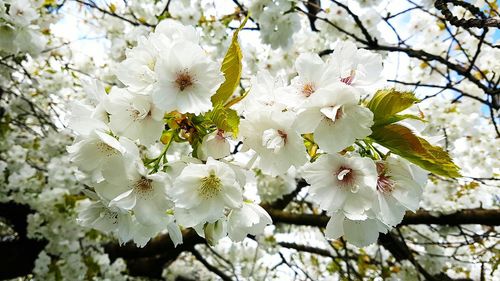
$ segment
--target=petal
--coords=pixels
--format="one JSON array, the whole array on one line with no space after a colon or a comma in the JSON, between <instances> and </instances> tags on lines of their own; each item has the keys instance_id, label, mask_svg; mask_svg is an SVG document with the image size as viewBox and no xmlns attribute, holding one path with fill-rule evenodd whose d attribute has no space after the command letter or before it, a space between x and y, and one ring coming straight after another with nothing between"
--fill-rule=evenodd
<instances>
[{"instance_id":1,"label":"petal","mask_svg":"<svg viewBox=\"0 0 500 281\"><path fill-rule=\"evenodd\" d=\"M331 239L337 239L343 235L344 233L344 229L343 222L345 217L344 216L341 212L338 212L333 215L330 219L327 225L325 230L325 234L326 238Z\"/></svg>"},{"instance_id":2,"label":"petal","mask_svg":"<svg viewBox=\"0 0 500 281\"><path fill-rule=\"evenodd\" d=\"M141 199L143 200L138 200L133 210L136 217L139 223L146 225L161 225L167 222L166 208L161 208L155 204L147 200Z\"/></svg>"},{"instance_id":3,"label":"petal","mask_svg":"<svg viewBox=\"0 0 500 281\"><path fill-rule=\"evenodd\" d=\"M124 210L129 210L133 209L136 204L136 197L132 189L131 189L119 195L110 202L109 205L111 207L117 207Z\"/></svg>"},{"instance_id":4,"label":"petal","mask_svg":"<svg viewBox=\"0 0 500 281\"><path fill-rule=\"evenodd\" d=\"M377 221L370 219L365 220L345 220L343 225L344 229L344 236L347 241L358 247L363 247L367 246L376 242L379 235Z\"/></svg>"},{"instance_id":5,"label":"petal","mask_svg":"<svg viewBox=\"0 0 500 281\"><path fill-rule=\"evenodd\" d=\"M298 114L298 115L293 126L297 131L299 133L303 134L307 133L311 133L315 131L317 127L320 123L323 118L323 117L320 111L315 108L311 108L313 109L307 109Z\"/></svg>"}]
</instances>

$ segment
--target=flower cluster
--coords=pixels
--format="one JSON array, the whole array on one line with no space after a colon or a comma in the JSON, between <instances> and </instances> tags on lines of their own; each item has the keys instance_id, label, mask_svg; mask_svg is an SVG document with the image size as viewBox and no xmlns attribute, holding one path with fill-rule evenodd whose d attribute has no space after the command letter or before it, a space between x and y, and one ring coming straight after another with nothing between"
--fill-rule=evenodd
<instances>
[{"instance_id":1,"label":"flower cluster","mask_svg":"<svg viewBox=\"0 0 500 281\"><path fill-rule=\"evenodd\" d=\"M293 42L292 35L300 29L300 18L296 13L289 13L297 3L295 1L285 0L260 0L256 1L248 1L250 12L258 23L261 25L261 38L264 43L270 44L273 49L280 48L287 49Z\"/></svg>"},{"instance_id":2,"label":"flower cluster","mask_svg":"<svg viewBox=\"0 0 500 281\"><path fill-rule=\"evenodd\" d=\"M43 50L48 40L43 35L40 26L33 25L40 17L40 13L38 10L41 5L41 1L15 0L17 1L4 0L0 0L0 54L5 53L9 54L28 53L35 55Z\"/></svg>"},{"instance_id":3,"label":"flower cluster","mask_svg":"<svg viewBox=\"0 0 500 281\"><path fill-rule=\"evenodd\" d=\"M81 205L79 221L84 225L116 234L122 242L133 240L140 246L160 232L167 230L176 244L182 242L181 228L192 227L212 245L227 235L234 241L242 241L248 234L257 235L272 222L268 213L259 205L244 195L254 183L261 186L265 177L279 179L295 175L303 177L310 185L311 200L332 217L325 231L327 237L333 239L343 236L354 245L365 246L375 242L379 232L385 232L400 223L406 210L415 211L418 207L427 175L420 168L404 159L412 148L385 138L388 130L397 139L407 133L422 145L415 163L432 170L427 150L440 151L402 125L406 118L419 119L411 114L396 115L417 101L411 93L388 90L379 90L368 104L361 101L382 79L382 60L380 55L358 48L352 42L337 41L334 53L326 61L314 53L302 53L295 62L296 75L290 82L262 70L251 81L251 90L243 95L233 95L240 79L234 73L241 66L237 30L221 67L202 49L195 28L165 19L156 28L154 32L138 41L138 45L127 52L127 58L116 67L115 74L124 87L112 87L107 91L97 83L89 83L86 87L89 97L87 104L75 104L69 125L77 134L74 145L67 147L72 159L82 173L80 179L93 189L87 193L92 200ZM177 157L169 152L171 148L188 142L192 157ZM236 140L241 142L234 151L230 150ZM279 190L276 197L292 190ZM453 172L437 171L447 175Z\"/></svg>"},{"instance_id":4,"label":"flower cluster","mask_svg":"<svg viewBox=\"0 0 500 281\"><path fill-rule=\"evenodd\" d=\"M416 166L398 156L388 155L383 158L371 157L379 153L367 154L362 151L366 148L376 150L368 141L364 145L356 140L365 140L372 132L371 128L374 124L374 115L367 107L360 105L360 96L367 88L380 80L382 68L381 57L373 53L359 49L351 42L338 42L335 51L328 61L323 61L317 54L303 54L298 57L295 66L298 75L292 79L290 86L272 77L266 72L261 72L252 82L252 89L243 106L244 119L241 124L242 142L258 153L257 167L271 175L281 175L286 172L293 166L301 169L301 174L311 186L309 190L315 203L332 216L326 231L327 237L334 239L344 235L347 240L356 245L365 246L375 242L379 232L384 232L400 223L406 210L415 211L418 207L427 176ZM304 138L308 141L309 135L321 153L308 155L304 146ZM312 155L311 163L305 164L310 157Z\"/></svg>"},{"instance_id":5,"label":"flower cluster","mask_svg":"<svg viewBox=\"0 0 500 281\"><path fill-rule=\"evenodd\" d=\"M229 235L233 240L240 241L248 234L256 234L271 222L269 215L258 205L242 197L246 179L240 168L227 162L216 160L229 155L229 145L222 129L205 135L199 149L199 157L203 162L195 158L167 163L167 151L173 139L179 139L190 121L182 116L177 121L180 129L164 131L166 119L185 114L203 114L212 109L211 97L224 80L218 66L199 45L196 29L167 19L158 25L154 33L140 39L137 46L129 51L126 59L117 66L115 74L125 87L112 87L107 94L102 84L86 81L85 87L89 98L86 103L75 103L69 122L77 136L73 145L68 147L71 160L81 171L81 180L93 188L88 194L91 200L81 202L79 220L82 224L102 231L115 233L122 242L133 240L141 246L161 231L167 230L176 244L181 243L182 238L179 226L195 228L210 241ZM165 147L159 155L150 156L161 139Z\"/></svg>"}]
</instances>

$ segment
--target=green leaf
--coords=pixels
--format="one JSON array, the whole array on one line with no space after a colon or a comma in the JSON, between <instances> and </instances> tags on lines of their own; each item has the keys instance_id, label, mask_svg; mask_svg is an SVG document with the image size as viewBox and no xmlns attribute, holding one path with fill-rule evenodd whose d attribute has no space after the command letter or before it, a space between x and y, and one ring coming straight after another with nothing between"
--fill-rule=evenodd
<instances>
[{"instance_id":1,"label":"green leaf","mask_svg":"<svg viewBox=\"0 0 500 281\"><path fill-rule=\"evenodd\" d=\"M236 111L232 109L220 106L216 106L213 110L206 113L205 118L214 124L219 130L223 130L225 132L231 132L235 138L239 131L239 127L240 119Z\"/></svg>"},{"instance_id":2,"label":"green leaf","mask_svg":"<svg viewBox=\"0 0 500 281\"><path fill-rule=\"evenodd\" d=\"M242 54L241 49L238 42L238 33L244 26L248 19L248 15L240 26L233 34L232 40L221 66L221 70L224 75L225 80L216 92L211 98L212 103L214 106L218 104L224 104L232 95L239 84L241 76L242 70Z\"/></svg>"},{"instance_id":3,"label":"green leaf","mask_svg":"<svg viewBox=\"0 0 500 281\"><path fill-rule=\"evenodd\" d=\"M400 114L402 115L396 114L398 115L394 115L382 121L380 121L374 126L382 126L398 122L399 121L407 119L411 119L418 120L424 122L428 122L418 116L410 114Z\"/></svg>"},{"instance_id":4,"label":"green leaf","mask_svg":"<svg viewBox=\"0 0 500 281\"><path fill-rule=\"evenodd\" d=\"M411 162L435 174L452 178L460 177L459 169L453 162L447 152L440 147L431 145L428 141L414 134L410 129L399 124L390 124L385 126L373 128L373 134L369 137L379 144L387 148L393 153L397 154Z\"/></svg>"},{"instance_id":5,"label":"green leaf","mask_svg":"<svg viewBox=\"0 0 500 281\"><path fill-rule=\"evenodd\" d=\"M224 107L229 108L235 104L239 102L245 98L248 95L249 91L248 89L247 91L239 96L238 96L231 100L227 102L224 106Z\"/></svg>"},{"instance_id":6,"label":"green leaf","mask_svg":"<svg viewBox=\"0 0 500 281\"><path fill-rule=\"evenodd\" d=\"M375 95L370 101L367 106L374 114L374 118L375 126L396 122L407 118L414 115L398 115L403 118L399 119L392 119L396 114L410 107L419 101L412 92L406 91L398 91L393 88L389 89L378 90Z\"/></svg>"}]
</instances>

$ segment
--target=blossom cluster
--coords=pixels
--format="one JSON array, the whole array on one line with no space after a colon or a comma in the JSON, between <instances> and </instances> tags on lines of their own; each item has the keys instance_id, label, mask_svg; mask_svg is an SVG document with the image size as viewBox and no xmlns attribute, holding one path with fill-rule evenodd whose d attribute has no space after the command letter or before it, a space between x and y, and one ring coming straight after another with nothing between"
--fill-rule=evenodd
<instances>
[{"instance_id":1,"label":"blossom cluster","mask_svg":"<svg viewBox=\"0 0 500 281\"><path fill-rule=\"evenodd\" d=\"M252 81L252 89L240 108L245 119L241 121L241 132L244 144L257 153L256 166L269 175L282 175L294 168L299 170L299 174L310 184L311 199L332 217L326 229L326 237L333 239L343 236L350 242L360 247L375 243L379 232L385 232L400 223L407 210L414 211L418 208L427 176L423 170L402 158L392 154L382 158L372 157L379 153L367 154L364 149L377 149L368 142L361 143L372 133L371 127L375 124L373 113L366 107L360 104L360 98L370 87L381 79L382 63L379 55L357 48L354 43L338 41L333 55L325 62L318 55L309 53L300 55L294 65L298 75L288 84L264 71L259 73ZM321 153L308 154L304 146L304 139L307 143L312 140Z\"/></svg>"},{"instance_id":2,"label":"blossom cluster","mask_svg":"<svg viewBox=\"0 0 500 281\"><path fill-rule=\"evenodd\" d=\"M227 234L236 241L241 240L249 233L255 234L271 222L269 215L258 205L249 200L244 200L242 193L245 182L245 174L240 168L228 162L215 160L227 156L224 149L229 149L219 131L205 137L205 144L213 142L216 146L213 151L208 144L199 155L205 162L192 158L167 163L167 151L172 141L180 136L164 131L166 115L188 113L199 114L208 112L212 108L210 97L225 80L217 65L208 57L198 43L198 35L193 27L184 26L177 22L166 20L158 25L154 33L140 40L138 46L130 50L127 57L116 70L116 74L125 87L112 87L108 94L99 83L90 82L86 88L89 95L87 104L75 104L69 126L78 134L74 144L68 148L72 160L82 172L81 179L94 189L89 195L94 200L83 203L79 219L81 223L106 232L115 232L121 241L133 240L139 245L143 245L152 237L166 229L176 244L181 242L182 236L178 225L194 228L207 238L216 241ZM155 144L168 138L161 154L153 156Z\"/></svg>"},{"instance_id":3,"label":"blossom cluster","mask_svg":"<svg viewBox=\"0 0 500 281\"><path fill-rule=\"evenodd\" d=\"M381 81L382 64L380 55L356 47L353 43L338 41L332 56L326 62L316 54L306 53L299 56L295 64L296 75L290 83L263 70L251 80L252 88L247 94L218 102L222 90L232 78L231 73L219 71L219 65L201 47L196 29L171 20L164 20L158 24L154 32L139 39L137 46L128 51L126 59L115 68L115 75L123 85L106 89L97 82L87 81L85 87L88 97L86 103L74 103L69 125L76 134L75 143L68 148L71 160L79 168L81 181L91 188L86 192L90 200L81 201L78 221L83 225L117 235L121 242L132 240L141 247L158 233L168 231L175 244L182 243L182 228L192 227L212 245L227 235L234 241L242 241L246 236L259 234L272 222L268 213L255 201L244 195L248 186L257 181L251 170L258 171L260 179L265 175L277 177L295 173L309 183L313 202L332 217L326 229L326 237L333 239L343 236L354 245L365 246L375 242L379 232L384 232L400 223L406 210L416 211L427 175L415 165L375 144L369 138L375 123L373 111L361 102L361 96L367 95L372 87ZM169 147L190 143L192 157L169 155ZM242 142L242 149L230 152L236 141Z\"/></svg>"},{"instance_id":4,"label":"blossom cluster","mask_svg":"<svg viewBox=\"0 0 500 281\"><path fill-rule=\"evenodd\" d=\"M41 19L39 10L43 4L43 1L38 1L18 0L14 1L8 0L0 0L0 54L4 53L11 54L28 53L35 55L40 52L41 52L47 43L47 39L42 34L43 30L40 30L40 27L46 25L48 23L41 22L37 25L33 24Z\"/></svg>"}]
</instances>

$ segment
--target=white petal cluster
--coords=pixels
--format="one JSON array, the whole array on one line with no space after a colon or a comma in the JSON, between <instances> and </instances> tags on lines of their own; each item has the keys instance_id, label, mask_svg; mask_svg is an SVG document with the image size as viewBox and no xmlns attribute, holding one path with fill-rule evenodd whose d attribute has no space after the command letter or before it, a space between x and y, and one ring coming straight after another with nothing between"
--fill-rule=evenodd
<instances>
[{"instance_id":1,"label":"white petal cluster","mask_svg":"<svg viewBox=\"0 0 500 281\"><path fill-rule=\"evenodd\" d=\"M20 0L14 1L0 1L0 55L6 54L17 54L25 52L35 56L41 52L47 43L47 39L43 35L38 28L33 25L35 23L41 18L38 10L43 2L38 1Z\"/></svg>"},{"instance_id":2,"label":"white petal cluster","mask_svg":"<svg viewBox=\"0 0 500 281\"><path fill-rule=\"evenodd\" d=\"M314 53L300 54L295 63L296 75L290 82L283 76L273 76L265 69L251 79L252 86L246 99L236 107L240 116L239 128L231 133L199 121L217 113L210 99L224 80L218 66L201 47L196 29L165 19L150 35L140 38L137 45L127 53L127 58L117 66L115 73L124 87L112 87L106 91L99 83L86 82L87 102L74 104L69 126L76 134L75 143L68 147L70 159L80 170L80 179L94 190L90 201L82 203L79 218L80 224L115 234L123 242L131 240L142 246L152 237L163 231L168 231L176 244L182 242L181 227L191 227L213 245L226 236L240 242L248 235L259 235L272 221L266 211L253 201L246 200L249 186L257 187L262 201L279 198L295 188L295 174L302 176L310 185L310 200L332 216L326 230L326 236L333 239L343 236L355 245L362 246L375 242L379 232L384 232L400 223L406 210L416 211L420 200L423 183L417 181L416 169L403 159L391 156L384 160L362 156L355 150L362 147L359 143L372 133L373 113L360 102L364 89L379 82L382 68L380 56L358 48L351 42L337 42L333 55L326 61ZM193 158L171 155L170 145L176 145L180 137L194 146ZM265 25L267 15L290 4L278 1L280 6L272 2L257 18ZM243 149L231 149L237 131ZM254 168L257 173L257 180L246 170ZM218 126L229 120L217 120L213 123ZM202 138L192 140L199 133L203 133Z\"/></svg>"},{"instance_id":3,"label":"white petal cluster","mask_svg":"<svg viewBox=\"0 0 500 281\"><path fill-rule=\"evenodd\" d=\"M247 119L241 121L241 130L245 145L256 151L260 158L259 167L271 175L277 175L285 173L291 166L295 166L299 167L307 161L307 155L303 144L303 140L293 127L295 115L291 112L269 111L260 111L249 114Z\"/></svg>"},{"instance_id":4,"label":"white petal cluster","mask_svg":"<svg viewBox=\"0 0 500 281\"><path fill-rule=\"evenodd\" d=\"M197 150L197 157L205 163L195 159L165 164L169 157L166 153L170 145L166 145L163 152L154 152L158 146L166 125L165 116L169 114L202 114L212 109L211 97L224 80L218 66L199 45L199 38L195 29L171 20L165 20L160 23L152 34L139 38L138 45L127 53L127 58L116 67L115 74L124 87L112 87L107 90L98 82L82 81L88 98L82 103L75 103L68 123L76 136L74 144L67 147L72 162L79 168L79 179L92 188L93 192L88 195L90 199L80 204L78 221L81 225L94 228L106 233L114 233L122 243L132 240L139 246L143 246L158 233L168 231L176 245L183 242L180 227L193 227L213 245L220 239L229 235L240 241L248 234L259 234L271 221L269 215L257 205L244 204L243 189L246 183L245 175L236 165L216 160L227 157L230 153L230 133L219 130L206 134ZM300 136L291 130L284 152L288 151L289 141L294 149L302 145ZM280 144L269 135L269 144L279 150ZM244 226L238 218L252 216ZM294 122L281 120L281 124L288 126ZM307 161L304 153L299 165Z\"/></svg>"},{"instance_id":5,"label":"white petal cluster","mask_svg":"<svg viewBox=\"0 0 500 281\"><path fill-rule=\"evenodd\" d=\"M413 165L399 157L390 156L385 160L381 160L376 162L369 158L350 155L327 154L319 157L314 163L308 164L304 167L303 176L311 186L310 190L313 200L319 204L321 208L331 215L325 234L328 238L333 239L343 236L351 243L359 247L367 246L376 242L379 232L384 233L401 222L406 211L416 211L422 196L423 187L426 182L426 176Z\"/></svg>"},{"instance_id":6,"label":"white petal cluster","mask_svg":"<svg viewBox=\"0 0 500 281\"><path fill-rule=\"evenodd\" d=\"M243 200L242 195L242 188L234 170L227 164L209 158L206 164L188 164L182 171L175 181L171 193L176 208L175 212L179 221L182 225L190 227L208 222L214 222L223 217L226 209L240 208Z\"/></svg>"},{"instance_id":7,"label":"white petal cluster","mask_svg":"<svg viewBox=\"0 0 500 281\"><path fill-rule=\"evenodd\" d=\"M146 37L139 38L138 45L127 53L127 58L116 67L116 74L119 80L127 86L127 90L135 94L148 96L155 107L165 112L175 111L184 112L189 112L197 114L208 111L211 107L210 97L214 94L218 87L224 80L218 66L199 45L199 37L195 29L190 26L185 26L174 20L163 20L156 27L155 32Z\"/></svg>"},{"instance_id":8,"label":"white petal cluster","mask_svg":"<svg viewBox=\"0 0 500 281\"><path fill-rule=\"evenodd\" d=\"M291 9L293 4L292 1L284 0L260 0L258 1L249 1L249 9L253 16L261 26L261 38L264 43L270 44L273 49L282 48L287 50L293 42L292 35L300 29L300 17L294 13L286 13Z\"/></svg>"}]
</instances>

